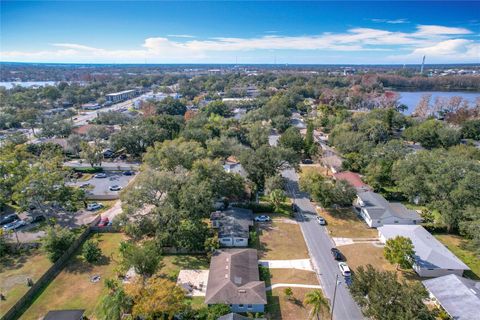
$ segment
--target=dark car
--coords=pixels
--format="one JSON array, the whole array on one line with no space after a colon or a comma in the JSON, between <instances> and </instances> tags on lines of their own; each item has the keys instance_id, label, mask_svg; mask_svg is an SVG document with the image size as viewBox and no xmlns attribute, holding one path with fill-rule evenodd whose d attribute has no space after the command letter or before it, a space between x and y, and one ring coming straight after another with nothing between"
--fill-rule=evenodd
<instances>
[{"instance_id":1,"label":"dark car","mask_svg":"<svg viewBox=\"0 0 480 320\"><path fill-rule=\"evenodd\" d=\"M29 216L27 219L28 222L33 223L41 222L46 220L45 216L40 214L41 215Z\"/></svg>"},{"instance_id":2,"label":"dark car","mask_svg":"<svg viewBox=\"0 0 480 320\"><path fill-rule=\"evenodd\" d=\"M298 210L298 208L296 204L292 204L292 208L293 212L297 212Z\"/></svg>"},{"instance_id":3,"label":"dark car","mask_svg":"<svg viewBox=\"0 0 480 320\"><path fill-rule=\"evenodd\" d=\"M14 214L9 214L1 217L0 220L0 225L5 225L11 223L16 220L18 220L20 219L17 214L16 214L12 213Z\"/></svg>"},{"instance_id":4,"label":"dark car","mask_svg":"<svg viewBox=\"0 0 480 320\"><path fill-rule=\"evenodd\" d=\"M134 172L129 170L128 171L124 171L123 174L123 175L127 176L131 176L134 175Z\"/></svg>"},{"instance_id":5,"label":"dark car","mask_svg":"<svg viewBox=\"0 0 480 320\"><path fill-rule=\"evenodd\" d=\"M335 260L339 261L342 260L342 255L340 251L336 248L332 248L331 251L331 253Z\"/></svg>"},{"instance_id":6,"label":"dark car","mask_svg":"<svg viewBox=\"0 0 480 320\"><path fill-rule=\"evenodd\" d=\"M99 227L103 227L108 226L109 222L110 222L108 217L104 217L103 219L102 217L98 225Z\"/></svg>"},{"instance_id":7,"label":"dark car","mask_svg":"<svg viewBox=\"0 0 480 320\"><path fill-rule=\"evenodd\" d=\"M309 159L303 159L302 162L302 164L313 164L314 163L313 160Z\"/></svg>"}]
</instances>

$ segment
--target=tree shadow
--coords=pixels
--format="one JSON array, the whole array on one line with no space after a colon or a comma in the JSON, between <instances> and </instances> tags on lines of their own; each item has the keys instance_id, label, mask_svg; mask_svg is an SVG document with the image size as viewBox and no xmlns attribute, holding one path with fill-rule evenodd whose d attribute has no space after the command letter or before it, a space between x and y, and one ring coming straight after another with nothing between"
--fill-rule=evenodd
<instances>
[{"instance_id":1,"label":"tree shadow","mask_svg":"<svg viewBox=\"0 0 480 320\"><path fill-rule=\"evenodd\" d=\"M81 257L80 256L76 256L65 266L64 271L70 273L75 274L79 274L88 273L92 271L94 265L86 261Z\"/></svg>"},{"instance_id":2,"label":"tree shadow","mask_svg":"<svg viewBox=\"0 0 480 320\"><path fill-rule=\"evenodd\" d=\"M257 225L256 229L258 240L257 247L256 245L259 258L260 259L266 256L269 251L271 251L266 242L261 241L261 237L264 233L265 232L269 232L273 230L273 227L271 223L267 224Z\"/></svg>"},{"instance_id":3,"label":"tree shadow","mask_svg":"<svg viewBox=\"0 0 480 320\"><path fill-rule=\"evenodd\" d=\"M4 256L0 259L0 271L20 269L33 255L37 254L36 250L39 250L37 249L29 249L31 250L21 251L21 252L17 254L13 253L10 253Z\"/></svg>"},{"instance_id":4,"label":"tree shadow","mask_svg":"<svg viewBox=\"0 0 480 320\"><path fill-rule=\"evenodd\" d=\"M203 269L207 267L208 267L209 263L207 256L203 255L176 255L172 262L175 265L181 268L182 269Z\"/></svg>"}]
</instances>

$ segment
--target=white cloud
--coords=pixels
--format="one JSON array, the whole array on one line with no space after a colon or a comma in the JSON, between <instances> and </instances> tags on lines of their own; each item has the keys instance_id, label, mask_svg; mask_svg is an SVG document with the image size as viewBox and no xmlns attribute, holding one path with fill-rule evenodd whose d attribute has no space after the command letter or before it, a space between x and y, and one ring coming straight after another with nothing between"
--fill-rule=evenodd
<instances>
[{"instance_id":1,"label":"white cloud","mask_svg":"<svg viewBox=\"0 0 480 320\"><path fill-rule=\"evenodd\" d=\"M0 53L0 61L34 61L85 62L108 61L139 62L147 59L152 62L190 62L213 61L222 62L216 58L226 61L226 57L231 57L233 53L242 54L248 51L260 55L268 55L270 51L279 50L287 50L293 52L309 51L326 54L326 52L341 53L368 51L402 51L402 57L390 56L385 59L415 58L419 55L427 55L431 57L440 57L451 62L470 61L478 61L478 42L458 37L471 34L470 30L463 28L449 27L433 25L419 25L413 32L402 32L371 28L353 28L341 33L323 33L316 35L284 36L271 34L252 38L221 37L205 39L195 39L188 35L172 35L165 37L153 37L145 39L140 47L118 50L92 47L84 44L68 43L52 43L54 49L31 52L9 51Z\"/></svg>"},{"instance_id":2,"label":"white cloud","mask_svg":"<svg viewBox=\"0 0 480 320\"><path fill-rule=\"evenodd\" d=\"M172 35L167 35L167 37L180 38L195 38L195 36L186 34L170 34Z\"/></svg>"},{"instance_id":3,"label":"white cloud","mask_svg":"<svg viewBox=\"0 0 480 320\"><path fill-rule=\"evenodd\" d=\"M400 19L370 19L370 21L380 23L397 24L402 24L409 23L408 19L402 18Z\"/></svg>"}]
</instances>

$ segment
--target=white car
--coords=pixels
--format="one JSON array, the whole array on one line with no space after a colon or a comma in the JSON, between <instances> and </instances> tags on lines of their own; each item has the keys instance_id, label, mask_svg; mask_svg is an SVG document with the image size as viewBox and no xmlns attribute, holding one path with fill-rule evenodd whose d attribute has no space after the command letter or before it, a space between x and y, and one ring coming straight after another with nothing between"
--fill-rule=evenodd
<instances>
[{"instance_id":1,"label":"white car","mask_svg":"<svg viewBox=\"0 0 480 320\"><path fill-rule=\"evenodd\" d=\"M348 266L345 262L339 262L338 265L341 272L344 277L349 277L351 276L351 272Z\"/></svg>"},{"instance_id":2,"label":"white car","mask_svg":"<svg viewBox=\"0 0 480 320\"><path fill-rule=\"evenodd\" d=\"M103 208L103 205L98 203L89 203L87 206L87 210L90 211L95 211L100 209Z\"/></svg>"},{"instance_id":3,"label":"white car","mask_svg":"<svg viewBox=\"0 0 480 320\"><path fill-rule=\"evenodd\" d=\"M107 174L103 173L99 173L93 176L96 178L106 178L107 176Z\"/></svg>"},{"instance_id":4,"label":"white car","mask_svg":"<svg viewBox=\"0 0 480 320\"><path fill-rule=\"evenodd\" d=\"M318 223L321 225L326 225L326 221L323 217L317 216L316 218Z\"/></svg>"},{"instance_id":5,"label":"white car","mask_svg":"<svg viewBox=\"0 0 480 320\"><path fill-rule=\"evenodd\" d=\"M263 215L255 217L255 221L258 222L266 222L270 221L270 217L266 215Z\"/></svg>"},{"instance_id":6,"label":"white car","mask_svg":"<svg viewBox=\"0 0 480 320\"><path fill-rule=\"evenodd\" d=\"M122 190L122 187L117 185L114 185L110 186L109 190L112 191L118 191Z\"/></svg>"},{"instance_id":7,"label":"white car","mask_svg":"<svg viewBox=\"0 0 480 320\"><path fill-rule=\"evenodd\" d=\"M25 221L21 220L16 220L3 226L3 230L7 231L12 230L14 230L23 226L27 224Z\"/></svg>"}]
</instances>

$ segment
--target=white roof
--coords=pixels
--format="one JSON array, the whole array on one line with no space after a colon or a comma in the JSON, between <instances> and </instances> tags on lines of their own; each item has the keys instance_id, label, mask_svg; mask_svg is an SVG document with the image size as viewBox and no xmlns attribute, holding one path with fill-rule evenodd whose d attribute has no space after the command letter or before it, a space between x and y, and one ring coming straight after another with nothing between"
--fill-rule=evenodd
<instances>
[{"instance_id":1,"label":"white roof","mask_svg":"<svg viewBox=\"0 0 480 320\"><path fill-rule=\"evenodd\" d=\"M451 317L457 320L474 320L479 319L480 305L480 282L468 279L451 274L446 276L436 278L423 281L424 285L438 301Z\"/></svg>"},{"instance_id":2,"label":"white roof","mask_svg":"<svg viewBox=\"0 0 480 320\"><path fill-rule=\"evenodd\" d=\"M425 229L421 226L417 225L386 225L377 228L380 234L384 236L387 240L399 236L407 237L410 238L414 246L416 263L420 268L429 269L438 269L469 270L470 268L458 258Z\"/></svg>"}]
</instances>

